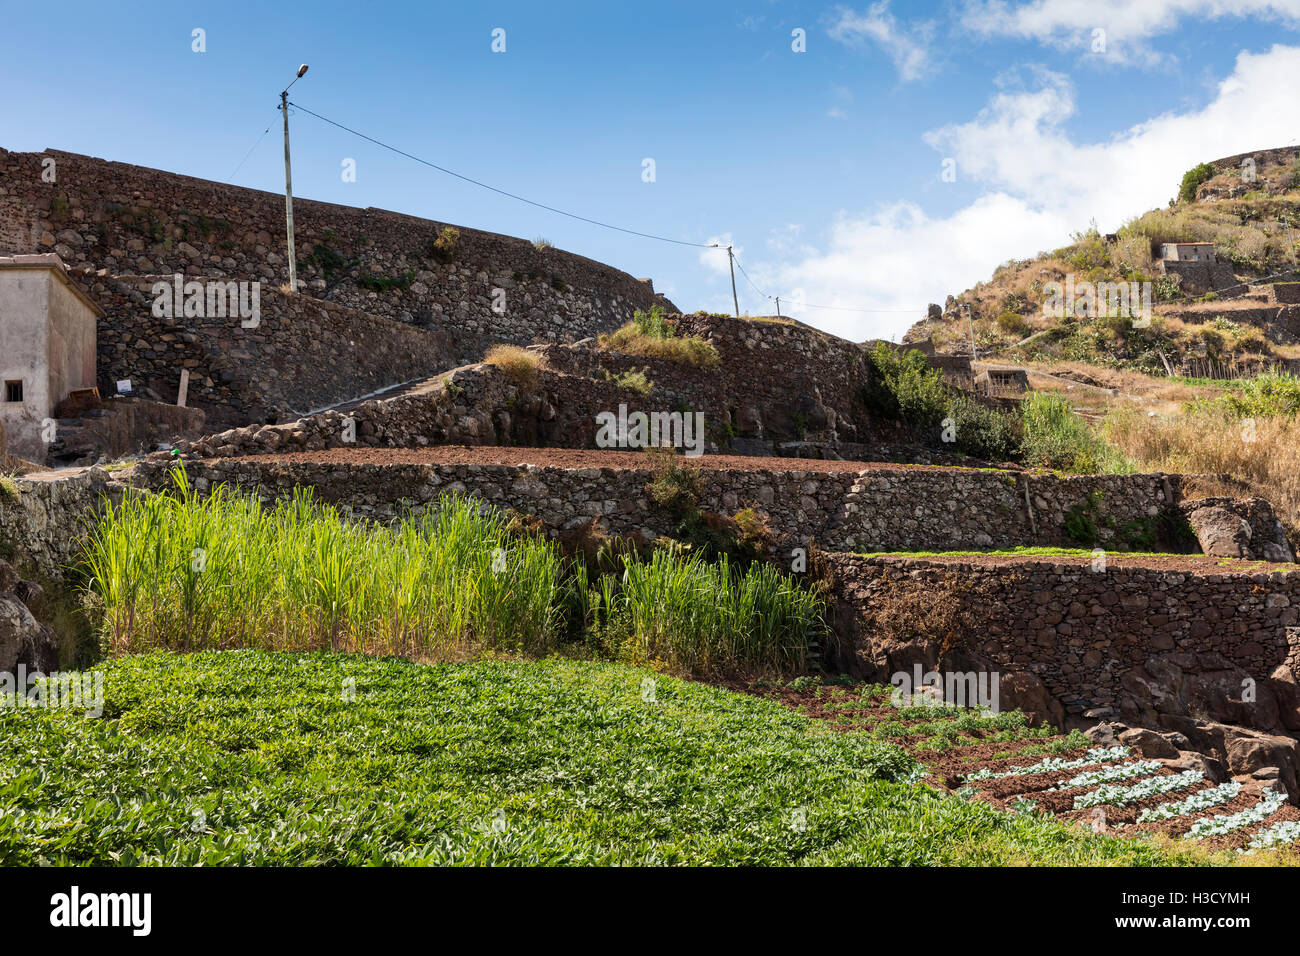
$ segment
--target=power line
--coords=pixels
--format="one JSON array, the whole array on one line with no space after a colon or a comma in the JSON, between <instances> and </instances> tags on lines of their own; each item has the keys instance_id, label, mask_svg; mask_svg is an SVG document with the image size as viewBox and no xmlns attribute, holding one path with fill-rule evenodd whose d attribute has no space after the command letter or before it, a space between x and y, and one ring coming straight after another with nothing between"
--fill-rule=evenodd
<instances>
[{"instance_id":1,"label":"power line","mask_svg":"<svg viewBox=\"0 0 1300 956\"><path fill-rule=\"evenodd\" d=\"M805 308L809 308L870 314L924 314L925 310L899 309L865 309L836 306L822 306L787 298L785 295L780 298ZM746 273L738 258L733 254L735 263L744 277L760 296L771 301L775 301L775 297L763 292Z\"/></svg>"},{"instance_id":2,"label":"power line","mask_svg":"<svg viewBox=\"0 0 1300 956\"><path fill-rule=\"evenodd\" d=\"M228 184L232 181L234 177L263 139L269 132L269 127L267 127L244 156L240 162L232 172L226 181Z\"/></svg>"},{"instance_id":3,"label":"power line","mask_svg":"<svg viewBox=\"0 0 1300 956\"><path fill-rule=\"evenodd\" d=\"M458 173L387 144L318 114L292 101L290 105L320 120L368 141L376 145L451 176L493 192L560 215L601 227L644 238L698 248L718 248L719 243L705 244L686 241L638 231L603 222L563 210L543 203L537 202Z\"/></svg>"}]
</instances>

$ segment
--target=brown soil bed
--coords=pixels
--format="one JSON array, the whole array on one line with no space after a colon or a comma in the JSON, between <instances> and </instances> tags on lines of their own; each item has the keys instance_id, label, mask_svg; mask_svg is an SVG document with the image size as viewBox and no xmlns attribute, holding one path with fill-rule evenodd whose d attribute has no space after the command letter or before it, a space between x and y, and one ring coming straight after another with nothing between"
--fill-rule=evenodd
<instances>
[{"instance_id":1,"label":"brown soil bed","mask_svg":"<svg viewBox=\"0 0 1300 956\"><path fill-rule=\"evenodd\" d=\"M1107 552L1106 557L1107 570L1116 570L1128 567L1209 574L1249 574L1279 571L1286 573L1300 572L1300 565L1217 557L1203 554L1125 554L1121 552ZM911 555L904 553L871 554L872 559L906 562L909 567L923 566L928 563L945 566L964 565L983 567L1018 567L1023 569L1028 565L1080 567L1089 567L1093 559L1091 555L979 554L960 553Z\"/></svg>"},{"instance_id":2,"label":"brown soil bed","mask_svg":"<svg viewBox=\"0 0 1300 956\"><path fill-rule=\"evenodd\" d=\"M656 462L645 452L585 449L445 445L422 448L340 448L277 454L241 456L223 460L289 464L293 463L391 465L431 464L446 465L528 465L569 469L585 468L652 469ZM928 471L971 470L939 466L777 457L758 457L731 455L705 455L693 458L678 456L677 460L706 470L751 471L793 471L828 474L853 473L864 471Z\"/></svg>"}]
</instances>

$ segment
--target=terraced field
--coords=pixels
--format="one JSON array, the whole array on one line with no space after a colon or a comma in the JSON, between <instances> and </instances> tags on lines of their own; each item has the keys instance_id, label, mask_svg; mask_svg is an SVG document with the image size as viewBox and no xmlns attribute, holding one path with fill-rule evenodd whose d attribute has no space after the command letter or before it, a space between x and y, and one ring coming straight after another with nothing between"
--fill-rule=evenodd
<instances>
[{"instance_id":1,"label":"terraced field","mask_svg":"<svg viewBox=\"0 0 1300 956\"><path fill-rule=\"evenodd\" d=\"M818 683L798 679L782 687L761 681L738 688L779 701L809 716L830 722L837 730L866 734L901 746L924 765L923 781L936 788L1018 814L1042 815L1075 822L1111 836L1161 835L1208 849L1251 852L1260 849L1284 848L1286 856L1300 864L1300 811L1266 781L1247 779L1214 780L1185 761L1143 758L1125 746L1098 746L1077 730L1065 735L1050 727L1030 727L1019 711L982 717L977 711L918 701L898 706L890 699L895 689L886 685Z\"/></svg>"}]
</instances>

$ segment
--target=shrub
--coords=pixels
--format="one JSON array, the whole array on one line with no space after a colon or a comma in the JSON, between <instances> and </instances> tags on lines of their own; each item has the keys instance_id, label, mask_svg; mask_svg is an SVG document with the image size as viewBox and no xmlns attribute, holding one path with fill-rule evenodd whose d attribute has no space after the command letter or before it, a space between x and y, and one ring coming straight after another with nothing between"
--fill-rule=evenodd
<instances>
[{"instance_id":1,"label":"shrub","mask_svg":"<svg viewBox=\"0 0 1300 956\"><path fill-rule=\"evenodd\" d=\"M1276 417L1293 418L1300 414L1300 377L1284 372L1267 372L1246 381L1241 386L1240 393L1230 392L1205 401L1191 403L1188 408L1194 411L1200 409L1220 410L1235 418L1255 417L1260 418ZM1249 336L1242 336L1243 340L1249 341Z\"/></svg>"},{"instance_id":2,"label":"shrub","mask_svg":"<svg viewBox=\"0 0 1300 956\"><path fill-rule=\"evenodd\" d=\"M997 326L1002 332L1023 337L1032 329L1032 325L1027 318L1015 312L1005 311L997 316L996 321Z\"/></svg>"},{"instance_id":3,"label":"shrub","mask_svg":"<svg viewBox=\"0 0 1300 956\"><path fill-rule=\"evenodd\" d=\"M1202 163L1187 171L1183 177L1179 189L1179 198L1181 202L1195 202L1198 188L1215 175L1217 171L1211 164Z\"/></svg>"},{"instance_id":4,"label":"shrub","mask_svg":"<svg viewBox=\"0 0 1300 956\"><path fill-rule=\"evenodd\" d=\"M652 461L652 477L646 488L646 492L655 503L679 517L683 517L696 510L704 489L704 478L702 472L694 466L680 462L677 456L670 451L650 449L646 452Z\"/></svg>"},{"instance_id":5,"label":"shrub","mask_svg":"<svg viewBox=\"0 0 1300 956\"><path fill-rule=\"evenodd\" d=\"M412 270L397 276L364 275L357 278L356 283L359 287L376 292L385 292L397 289L403 289L408 288L416 275Z\"/></svg>"},{"instance_id":6,"label":"shrub","mask_svg":"<svg viewBox=\"0 0 1300 956\"><path fill-rule=\"evenodd\" d=\"M904 420L915 428L925 431L935 429L947 414L949 397L940 372L930 367L924 355L914 348L901 354L882 341L869 354L870 373L863 397L869 408L884 417Z\"/></svg>"},{"instance_id":7,"label":"shrub","mask_svg":"<svg viewBox=\"0 0 1300 956\"><path fill-rule=\"evenodd\" d=\"M712 366L719 363L720 355L712 344L698 337L678 335L675 320L667 318L661 307L655 306L648 312L636 311L632 321L612 333L601 335L598 340L601 347L618 352L663 359L681 364Z\"/></svg>"},{"instance_id":8,"label":"shrub","mask_svg":"<svg viewBox=\"0 0 1300 956\"><path fill-rule=\"evenodd\" d=\"M607 370L603 370L604 380L620 387L629 389L643 396L652 395L654 383L647 376L648 367L638 370L631 370L616 374L612 374Z\"/></svg>"},{"instance_id":9,"label":"shrub","mask_svg":"<svg viewBox=\"0 0 1300 956\"><path fill-rule=\"evenodd\" d=\"M1025 463L1076 473L1095 473L1112 472L1123 468L1122 456L1091 431L1085 420L1076 413L1064 397L1056 393L1034 392L1022 404L1022 431L1021 448Z\"/></svg>"},{"instance_id":10,"label":"shrub","mask_svg":"<svg viewBox=\"0 0 1300 956\"><path fill-rule=\"evenodd\" d=\"M965 454L992 461L1005 461L1019 457L1019 425L1016 416L986 407L967 397L959 395L950 400L948 412L956 431L956 447Z\"/></svg>"},{"instance_id":11,"label":"shrub","mask_svg":"<svg viewBox=\"0 0 1300 956\"><path fill-rule=\"evenodd\" d=\"M949 419L955 431L955 447L964 453L991 460L1008 460L1018 455L1018 425L1014 416L982 406L978 402L949 390L939 370L931 368L921 351L913 349L900 354L882 341L869 353L870 375L862 396L869 409L887 418L901 419L923 436L939 436L944 422Z\"/></svg>"},{"instance_id":12,"label":"shrub","mask_svg":"<svg viewBox=\"0 0 1300 956\"><path fill-rule=\"evenodd\" d=\"M490 348L483 358L483 362L499 368L506 378L521 388L533 389L539 384L541 371L546 368L545 358L538 353L522 347L511 345L499 344Z\"/></svg>"},{"instance_id":13,"label":"shrub","mask_svg":"<svg viewBox=\"0 0 1300 956\"><path fill-rule=\"evenodd\" d=\"M460 231L450 226L444 226L434 238L427 244L426 251L431 258L440 263L446 264L454 260L458 248Z\"/></svg>"},{"instance_id":14,"label":"shrub","mask_svg":"<svg viewBox=\"0 0 1300 956\"><path fill-rule=\"evenodd\" d=\"M553 248L553 245L550 240L544 237L537 237L532 242L534 247L539 250L545 250Z\"/></svg>"}]
</instances>

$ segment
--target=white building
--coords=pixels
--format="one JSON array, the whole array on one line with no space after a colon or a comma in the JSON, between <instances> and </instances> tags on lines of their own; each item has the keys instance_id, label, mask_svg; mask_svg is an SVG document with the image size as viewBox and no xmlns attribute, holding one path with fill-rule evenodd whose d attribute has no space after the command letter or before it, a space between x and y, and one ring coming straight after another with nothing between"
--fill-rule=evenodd
<instances>
[{"instance_id":1,"label":"white building","mask_svg":"<svg viewBox=\"0 0 1300 956\"><path fill-rule=\"evenodd\" d=\"M1198 262L1211 264L1216 263L1214 243L1163 243L1162 248L1162 261L1173 261Z\"/></svg>"},{"instance_id":2,"label":"white building","mask_svg":"<svg viewBox=\"0 0 1300 956\"><path fill-rule=\"evenodd\" d=\"M49 431L46 420L55 418L55 409L73 390L96 386L96 324L104 312L71 281L59 256L52 254L0 257L0 421L7 433L9 454L44 462Z\"/></svg>"}]
</instances>

